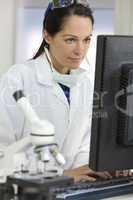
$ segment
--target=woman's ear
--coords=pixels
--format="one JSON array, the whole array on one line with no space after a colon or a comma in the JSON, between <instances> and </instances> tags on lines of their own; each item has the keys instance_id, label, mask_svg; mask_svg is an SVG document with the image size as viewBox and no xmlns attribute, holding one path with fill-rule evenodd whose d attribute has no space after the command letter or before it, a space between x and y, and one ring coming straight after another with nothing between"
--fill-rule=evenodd
<instances>
[{"instance_id":1,"label":"woman's ear","mask_svg":"<svg viewBox=\"0 0 133 200\"><path fill-rule=\"evenodd\" d=\"M43 37L47 43L48 44L52 43L51 42L51 37L49 33L45 30L43 33Z\"/></svg>"}]
</instances>

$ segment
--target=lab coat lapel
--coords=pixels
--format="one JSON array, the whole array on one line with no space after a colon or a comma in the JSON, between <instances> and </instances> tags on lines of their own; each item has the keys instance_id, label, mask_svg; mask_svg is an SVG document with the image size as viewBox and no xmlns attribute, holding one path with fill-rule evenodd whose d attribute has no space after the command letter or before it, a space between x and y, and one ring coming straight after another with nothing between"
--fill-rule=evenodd
<instances>
[{"instance_id":1,"label":"lab coat lapel","mask_svg":"<svg viewBox=\"0 0 133 200\"><path fill-rule=\"evenodd\" d=\"M70 122L67 134L66 135L64 142L62 146L62 152L65 156L66 154L66 161L69 157L68 167L67 165L66 168L71 166L73 162L73 159L77 153L79 147L82 139L85 132L86 126L86 122L88 126L88 120L87 123L84 119L84 125L83 123L81 127L81 119L85 116L81 116L80 113L77 113L78 108L77 110L78 103L77 99L79 98L79 91L78 87L75 87L71 89L71 98L70 115ZM80 130L79 127L79 123L80 125ZM71 159L72 157L72 161Z\"/></svg>"},{"instance_id":2,"label":"lab coat lapel","mask_svg":"<svg viewBox=\"0 0 133 200\"><path fill-rule=\"evenodd\" d=\"M62 151L63 155L66 155L66 158L68 165L64 166L67 168L73 167L72 166L75 157L78 152L79 149L85 133L88 129L89 117L89 113L87 112L83 112L82 110L82 106L83 102L79 102L80 96L82 93L81 89L78 86L71 89L71 96L70 115L70 122L67 134L66 135L64 142L62 146Z\"/></svg>"},{"instance_id":3,"label":"lab coat lapel","mask_svg":"<svg viewBox=\"0 0 133 200\"><path fill-rule=\"evenodd\" d=\"M69 104L65 95L62 89L59 84L55 83L55 85L53 87L53 94L61 101L66 105L69 110Z\"/></svg>"}]
</instances>

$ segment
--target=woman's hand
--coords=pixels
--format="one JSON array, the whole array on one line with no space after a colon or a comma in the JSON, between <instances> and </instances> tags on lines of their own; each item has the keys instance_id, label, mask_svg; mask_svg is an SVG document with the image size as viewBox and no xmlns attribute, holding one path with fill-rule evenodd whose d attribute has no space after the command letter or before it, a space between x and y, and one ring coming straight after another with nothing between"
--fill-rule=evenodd
<instances>
[{"instance_id":1,"label":"woman's hand","mask_svg":"<svg viewBox=\"0 0 133 200\"><path fill-rule=\"evenodd\" d=\"M117 170L109 173L114 177L115 176L116 177L120 177L124 176L125 177L129 176L133 176L133 171L131 170Z\"/></svg>"},{"instance_id":2,"label":"woman's hand","mask_svg":"<svg viewBox=\"0 0 133 200\"><path fill-rule=\"evenodd\" d=\"M94 181L98 178L109 179L107 178L112 178L112 175L110 173L106 172L96 172L92 170L86 165L87 166L83 166L78 168L67 170L64 171L64 175L66 176L73 177L75 182L84 181L82 182L87 181Z\"/></svg>"}]
</instances>

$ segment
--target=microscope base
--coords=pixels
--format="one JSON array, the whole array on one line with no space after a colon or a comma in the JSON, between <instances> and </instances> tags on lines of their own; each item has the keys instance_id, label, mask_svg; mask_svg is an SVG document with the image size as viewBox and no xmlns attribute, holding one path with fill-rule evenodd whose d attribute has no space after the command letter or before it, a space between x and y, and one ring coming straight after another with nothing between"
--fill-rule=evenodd
<instances>
[{"instance_id":1,"label":"microscope base","mask_svg":"<svg viewBox=\"0 0 133 200\"><path fill-rule=\"evenodd\" d=\"M28 199L37 200L54 200L55 198L55 193L53 192L56 187L61 188L65 187L66 186L71 186L73 183L74 182L72 178L63 176L50 177L44 178L45 177L40 178L40 176L33 177L30 179L25 178L27 177L22 178L18 178L11 176L7 178L7 187L11 188L12 187L16 186L18 189L18 191L16 195L18 199L19 200L30 200ZM6 200L8 200L7 198Z\"/></svg>"}]
</instances>

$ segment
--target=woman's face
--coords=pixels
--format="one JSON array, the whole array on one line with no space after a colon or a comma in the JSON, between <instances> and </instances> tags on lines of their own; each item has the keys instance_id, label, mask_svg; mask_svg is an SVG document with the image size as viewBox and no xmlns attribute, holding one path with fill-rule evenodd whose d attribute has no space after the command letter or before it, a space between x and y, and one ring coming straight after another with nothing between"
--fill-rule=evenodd
<instances>
[{"instance_id":1,"label":"woman's face","mask_svg":"<svg viewBox=\"0 0 133 200\"><path fill-rule=\"evenodd\" d=\"M67 18L61 31L56 34L56 35L52 37L46 32L44 32L44 36L49 45L49 50L53 64L56 70L61 73L66 73L72 69L77 69L80 65L86 54L89 47L92 34L92 28L93 30L91 19L87 17L83 17L75 15L68 18Z\"/></svg>"}]
</instances>

